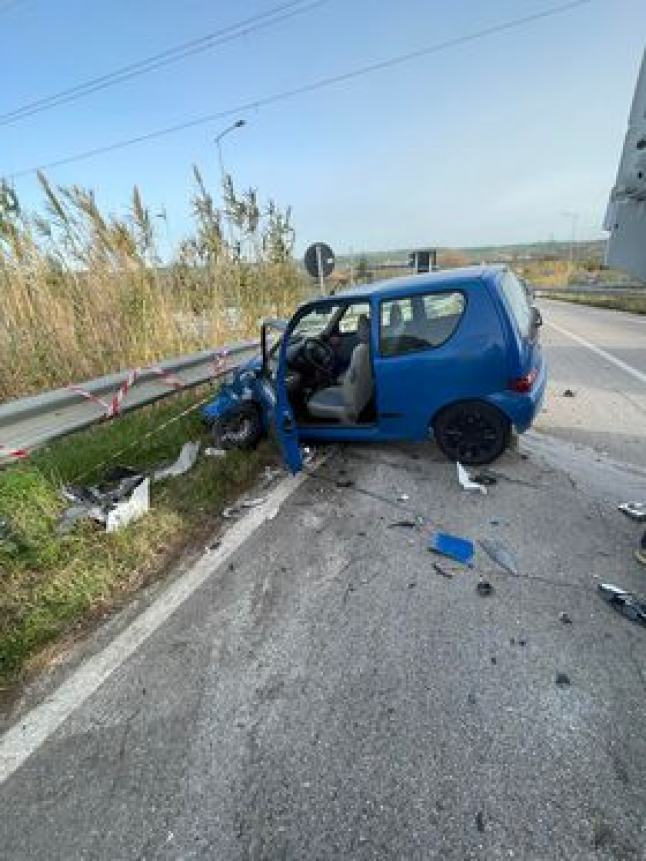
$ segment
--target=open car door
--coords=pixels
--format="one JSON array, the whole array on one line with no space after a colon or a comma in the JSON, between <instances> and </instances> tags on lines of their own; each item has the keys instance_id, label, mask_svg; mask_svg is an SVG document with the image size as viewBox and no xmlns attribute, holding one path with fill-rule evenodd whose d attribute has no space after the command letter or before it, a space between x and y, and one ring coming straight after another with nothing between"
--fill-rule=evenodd
<instances>
[{"instance_id":1,"label":"open car door","mask_svg":"<svg viewBox=\"0 0 646 861\"><path fill-rule=\"evenodd\" d=\"M296 423L288 397L286 383L287 353L286 322L277 320L267 320L263 323L261 336L262 354L262 376L259 394L263 401L263 406L270 430L280 448L286 465L293 474L302 469L303 464Z\"/></svg>"}]
</instances>

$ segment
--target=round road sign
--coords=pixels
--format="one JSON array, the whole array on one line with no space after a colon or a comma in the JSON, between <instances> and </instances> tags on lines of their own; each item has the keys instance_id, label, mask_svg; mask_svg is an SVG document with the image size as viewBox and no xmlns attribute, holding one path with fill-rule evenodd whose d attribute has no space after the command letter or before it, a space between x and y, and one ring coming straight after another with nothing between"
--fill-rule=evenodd
<instances>
[{"instance_id":1,"label":"round road sign","mask_svg":"<svg viewBox=\"0 0 646 861\"><path fill-rule=\"evenodd\" d=\"M331 248L326 243L314 243L308 247L304 257L304 265L308 274L314 278L327 277L332 273L335 265L335 257Z\"/></svg>"}]
</instances>

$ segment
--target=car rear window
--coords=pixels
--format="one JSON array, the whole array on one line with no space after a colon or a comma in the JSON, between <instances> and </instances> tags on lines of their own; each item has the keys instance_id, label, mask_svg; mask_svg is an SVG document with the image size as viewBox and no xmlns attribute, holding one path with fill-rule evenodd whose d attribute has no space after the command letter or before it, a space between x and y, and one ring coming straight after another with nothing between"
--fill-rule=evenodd
<instances>
[{"instance_id":1,"label":"car rear window","mask_svg":"<svg viewBox=\"0 0 646 861\"><path fill-rule=\"evenodd\" d=\"M512 272L506 272L501 280L501 288L522 337L526 338L530 336L532 315L526 292L522 285Z\"/></svg>"},{"instance_id":2,"label":"car rear window","mask_svg":"<svg viewBox=\"0 0 646 861\"><path fill-rule=\"evenodd\" d=\"M465 296L459 291L424 294L382 302L381 307L380 349L383 356L401 355L419 350L441 346L453 335L464 312L465 306Z\"/></svg>"}]
</instances>

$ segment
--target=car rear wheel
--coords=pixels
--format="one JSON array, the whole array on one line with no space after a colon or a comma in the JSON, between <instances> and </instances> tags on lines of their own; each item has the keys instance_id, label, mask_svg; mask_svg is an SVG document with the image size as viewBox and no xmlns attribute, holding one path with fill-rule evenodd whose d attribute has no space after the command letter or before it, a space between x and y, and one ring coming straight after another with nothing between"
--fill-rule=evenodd
<instances>
[{"instance_id":1,"label":"car rear wheel","mask_svg":"<svg viewBox=\"0 0 646 861\"><path fill-rule=\"evenodd\" d=\"M442 452L452 461L459 461L463 464L477 466L490 463L498 458L505 450L509 442L511 429L509 420L502 412L492 405L483 402L471 401L452 405L443 410L434 422L435 439Z\"/></svg>"},{"instance_id":2,"label":"car rear wheel","mask_svg":"<svg viewBox=\"0 0 646 861\"><path fill-rule=\"evenodd\" d=\"M211 432L215 445L224 449L236 449L249 450L256 447L263 434L262 423L258 408L253 404L244 404L236 409L233 413L215 420L211 427Z\"/></svg>"}]
</instances>

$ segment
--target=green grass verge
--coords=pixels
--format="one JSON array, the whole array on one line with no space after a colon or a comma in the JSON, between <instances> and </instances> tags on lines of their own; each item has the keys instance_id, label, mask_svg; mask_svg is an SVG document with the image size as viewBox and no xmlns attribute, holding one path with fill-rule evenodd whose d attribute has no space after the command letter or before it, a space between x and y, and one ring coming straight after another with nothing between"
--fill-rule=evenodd
<instances>
[{"instance_id":1,"label":"green grass verge","mask_svg":"<svg viewBox=\"0 0 646 861\"><path fill-rule=\"evenodd\" d=\"M72 482L87 483L99 478L108 463L143 468L176 458L184 441L209 438L196 410L142 443L142 437L198 400L196 393L173 398L126 416L116 421L70 437L37 453L29 460L0 472L0 516L10 523L9 537L0 538L0 688L12 685L31 667L39 664L38 654L48 644L123 601L128 594L164 571L180 551L214 526L220 509L253 481L262 466L276 461L276 454L268 443L252 453L231 452L224 458L201 458L190 473L152 485L150 513L138 522L111 536L91 522L80 522L65 536L57 532L59 518L66 505L59 492L62 484ZM117 455L125 446L132 446L125 455Z\"/></svg>"},{"instance_id":2,"label":"green grass verge","mask_svg":"<svg viewBox=\"0 0 646 861\"><path fill-rule=\"evenodd\" d=\"M573 303L608 309L625 311L640 314L646 314L646 292L644 297L634 296L620 296L620 295L580 293L574 294L554 292L550 291L545 291L542 297Z\"/></svg>"}]
</instances>

